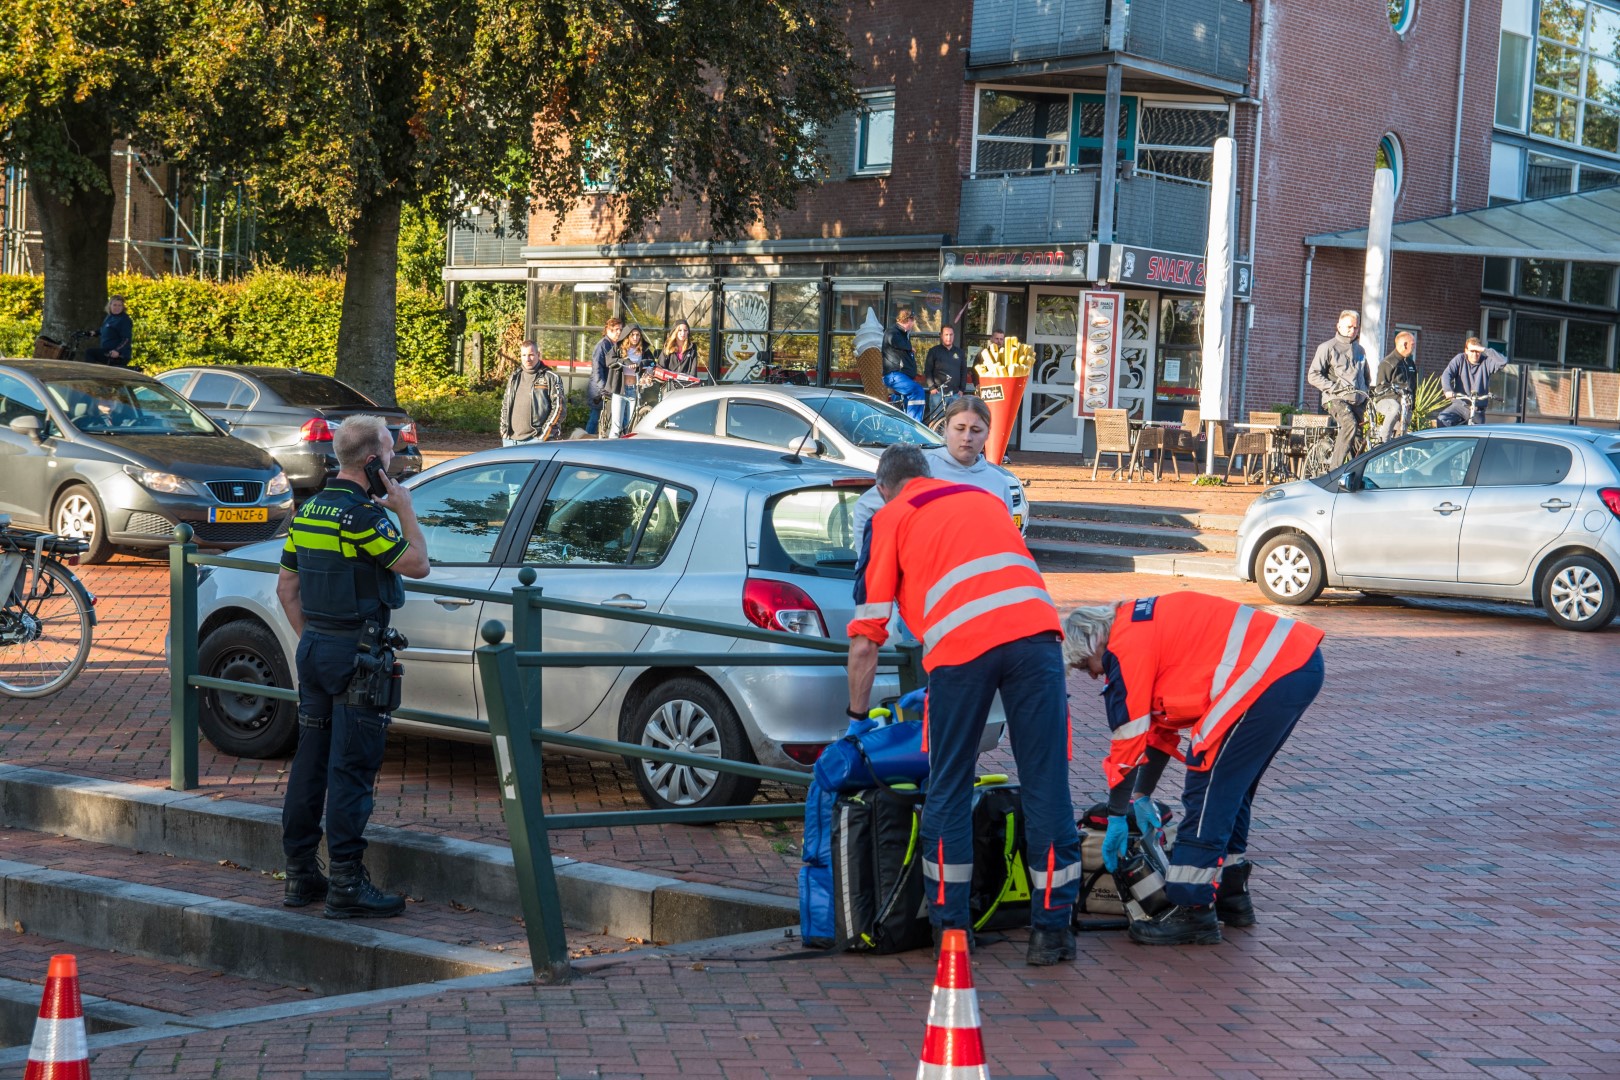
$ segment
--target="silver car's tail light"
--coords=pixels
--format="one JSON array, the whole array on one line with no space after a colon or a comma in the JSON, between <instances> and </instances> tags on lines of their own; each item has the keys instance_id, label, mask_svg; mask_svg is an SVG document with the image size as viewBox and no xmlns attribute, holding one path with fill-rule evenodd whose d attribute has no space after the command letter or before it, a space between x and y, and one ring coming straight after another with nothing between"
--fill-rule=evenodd
<instances>
[{"instance_id":1,"label":"silver car's tail light","mask_svg":"<svg viewBox=\"0 0 1620 1080\"><path fill-rule=\"evenodd\" d=\"M1605 505L1616 517L1620 517L1620 488L1605 488L1599 490L1598 495Z\"/></svg>"},{"instance_id":2,"label":"silver car's tail light","mask_svg":"<svg viewBox=\"0 0 1620 1080\"><path fill-rule=\"evenodd\" d=\"M799 587L790 583L767 579L750 578L745 581L743 597L743 611L749 621L760 628L810 636L826 637L825 621L817 604Z\"/></svg>"}]
</instances>

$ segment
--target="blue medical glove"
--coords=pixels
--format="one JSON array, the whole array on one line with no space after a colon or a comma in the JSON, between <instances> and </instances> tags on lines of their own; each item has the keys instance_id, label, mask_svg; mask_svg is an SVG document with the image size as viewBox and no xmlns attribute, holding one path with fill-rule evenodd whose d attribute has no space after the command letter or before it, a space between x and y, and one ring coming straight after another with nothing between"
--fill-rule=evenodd
<instances>
[{"instance_id":1,"label":"blue medical glove","mask_svg":"<svg viewBox=\"0 0 1620 1080\"><path fill-rule=\"evenodd\" d=\"M1128 825L1126 817L1110 815L1103 841L1103 859L1105 868L1111 873L1117 870L1120 862L1126 853L1128 841Z\"/></svg>"},{"instance_id":2,"label":"blue medical glove","mask_svg":"<svg viewBox=\"0 0 1620 1080\"><path fill-rule=\"evenodd\" d=\"M896 703L897 708L906 713L920 713L923 709L927 690L926 686L912 691L900 697Z\"/></svg>"},{"instance_id":3,"label":"blue medical glove","mask_svg":"<svg viewBox=\"0 0 1620 1080\"><path fill-rule=\"evenodd\" d=\"M1162 820L1153 799L1148 796L1140 796L1133 801L1132 807L1138 827L1144 836L1155 835L1162 827Z\"/></svg>"}]
</instances>

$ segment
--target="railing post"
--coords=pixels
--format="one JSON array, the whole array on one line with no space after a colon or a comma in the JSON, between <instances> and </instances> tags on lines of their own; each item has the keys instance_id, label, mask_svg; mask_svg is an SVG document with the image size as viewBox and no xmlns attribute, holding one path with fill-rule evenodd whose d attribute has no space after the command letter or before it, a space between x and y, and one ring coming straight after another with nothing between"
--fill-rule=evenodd
<instances>
[{"instance_id":1,"label":"railing post","mask_svg":"<svg viewBox=\"0 0 1620 1080\"><path fill-rule=\"evenodd\" d=\"M519 652L542 652L543 612L533 601L541 597L542 589L534 585L538 572L532 567L522 567L518 573L519 585L512 590L513 631L512 636L513 647ZM520 666L518 672L520 685L522 689L522 711L533 731L538 731L544 722L541 696L543 672L539 666Z\"/></svg>"},{"instance_id":2,"label":"railing post","mask_svg":"<svg viewBox=\"0 0 1620 1080\"><path fill-rule=\"evenodd\" d=\"M517 706L522 723L513 722L513 705L523 700L515 645L503 642L506 628L493 619L481 629L487 645L477 649L477 662L497 759L498 778L535 978L543 983L567 983L571 975L559 897L549 845L542 797L539 755L527 719L527 711Z\"/></svg>"},{"instance_id":3,"label":"railing post","mask_svg":"<svg viewBox=\"0 0 1620 1080\"><path fill-rule=\"evenodd\" d=\"M192 542L193 529L182 522L175 529L176 542L170 545L170 592L169 651L171 690L171 790L183 791L199 787L198 742L198 707L196 689L189 684L198 667L198 624L197 569L190 559L198 549Z\"/></svg>"},{"instance_id":4,"label":"railing post","mask_svg":"<svg viewBox=\"0 0 1620 1080\"><path fill-rule=\"evenodd\" d=\"M900 690L902 694L908 693L927 684L927 675L922 664L922 646L919 642L897 646L905 659L899 666L898 671Z\"/></svg>"}]
</instances>

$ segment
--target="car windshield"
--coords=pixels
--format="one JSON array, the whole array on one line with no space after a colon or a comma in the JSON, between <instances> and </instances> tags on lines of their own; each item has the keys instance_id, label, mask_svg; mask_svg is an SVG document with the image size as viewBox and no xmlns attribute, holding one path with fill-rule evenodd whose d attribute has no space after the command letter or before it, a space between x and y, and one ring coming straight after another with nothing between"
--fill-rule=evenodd
<instances>
[{"instance_id":1,"label":"car windshield","mask_svg":"<svg viewBox=\"0 0 1620 1080\"><path fill-rule=\"evenodd\" d=\"M201 412L165 385L91 376L46 382L47 392L77 430L102 435L188 435L221 436L219 429Z\"/></svg>"},{"instance_id":2,"label":"car windshield","mask_svg":"<svg viewBox=\"0 0 1620 1080\"><path fill-rule=\"evenodd\" d=\"M292 372L256 373L256 377L267 389L281 397L287 405L302 407L361 408L374 407L375 403L353 388L333 378L315 374Z\"/></svg>"},{"instance_id":3,"label":"car windshield","mask_svg":"<svg viewBox=\"0 0 1620 1080\"><path fill-rule=\"evenodd\" d=\"M803 402L819 414L825 423L855 445L868 448L882 448L897 443L912 443L926 447L943 445L942 438L904 413L886 404L860 397L830 394L826 399L800 398Z\"/></svg>"},{"instance_id":4,"label":"car windshield","mask_svg":"<svg viewBox=\"0 0 1620 1080\"><path fill-rule=\"evenodd\" d=\"M853 512L855 503L866 488L841 486L835 488L821 487L797 490L777 496L767 506L760 565L768 570L838 577L853 577L857 558L857 539L853 533Z\"/></svg>"}]
</instances>

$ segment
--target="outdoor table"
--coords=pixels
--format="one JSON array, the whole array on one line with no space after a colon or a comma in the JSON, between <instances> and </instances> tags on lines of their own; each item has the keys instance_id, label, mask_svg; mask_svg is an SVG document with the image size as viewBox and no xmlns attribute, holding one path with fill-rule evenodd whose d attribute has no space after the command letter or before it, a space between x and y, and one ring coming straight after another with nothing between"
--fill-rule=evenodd
<instances>
[{"instance_id":1,"label":"outdoor table","mask_svg":"<svg viewBox=\"0 0 1620 1080\"><path fill-rule=\"evenodd\" d=\"M1286 478L1291 476L1286 457L1278 437L1285 430L1281 425L1234 422L1232 426L1240 430L1264 432L1267 436L1268 449L1262 465L1262 471L1273 476L1281 476ZM1252 471L1246 464L1245 469L1246 476Z\"/></svg>"},{"instance_id":2,"label":"outdoor table","mask_svg":"<svg viewBox=\"0 0 1620 1080\"><path fill-rule=\"evenodd\" d=\"M1126 475L1128 481L1139 468L1145 473L1145 469L1139 461L1140 445L1143 432L1150 427L1164 429L1181 430L1182 424L1177 421L1150 420L1131 418L1129 422L1133 430L1131 457ZM1154 474L1155 482L1162 480L1162 463L1164 450L1161 444L1158 455L1154 461Z\"/></svg>"}]
</instances>

